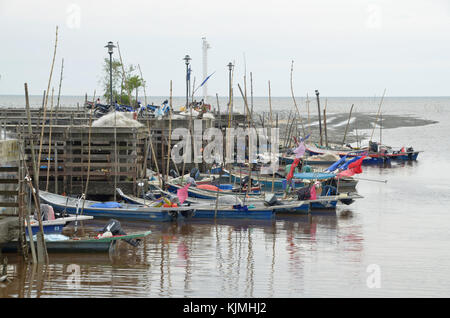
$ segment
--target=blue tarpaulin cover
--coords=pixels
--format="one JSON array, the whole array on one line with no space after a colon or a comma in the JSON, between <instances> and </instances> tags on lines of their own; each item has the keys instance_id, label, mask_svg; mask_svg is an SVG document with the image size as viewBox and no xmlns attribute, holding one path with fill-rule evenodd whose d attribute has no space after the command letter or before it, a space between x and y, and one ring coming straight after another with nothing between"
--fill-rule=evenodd
<instances>
[{"instance_id":1,"label":"blue tarpaulin cover","mask_svg":"<svg viewBox=\"0 0 450 318\"><path fill-rule=\"evenodd\" d=\"M101 202L90 205L90 207L101 208L120 208L121 206L121 204L117 202L111 201L113 202Z\"/></svg>"},{"instance_id":2,"label":"blue tarpaulin cover","mask_svg":"<svg viewBox=\"0 0 450 318\"><path fill-rule=\"evenodd\" d=\"M296 173L292 176L296 179L327 179L335 177L335 174L331 173L315 172L303 172L301 173Z\"/></svg>"}]
</instances>

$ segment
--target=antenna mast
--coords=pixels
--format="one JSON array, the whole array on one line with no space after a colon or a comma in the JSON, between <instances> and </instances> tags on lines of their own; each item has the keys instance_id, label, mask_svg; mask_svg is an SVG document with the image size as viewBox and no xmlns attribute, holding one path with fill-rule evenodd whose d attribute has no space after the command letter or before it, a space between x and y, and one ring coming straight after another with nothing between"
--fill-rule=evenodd
<instances>
[{"instance_id":1,"label":"antenna mast","mask_svg":"<svg viewBox=\"0 0 450 318\"><path fill-rule=\"evenodd\" d=\"M202 45L203 57L203 81L208 76L207 71L207 50L211 48L211 47L207 41L206 42L206 37L202 37L202 41L203 41ZM203 98L205 103L206 103L207 97L207 84L206 82L203 86Z\"/></svg>"}]
</instances>

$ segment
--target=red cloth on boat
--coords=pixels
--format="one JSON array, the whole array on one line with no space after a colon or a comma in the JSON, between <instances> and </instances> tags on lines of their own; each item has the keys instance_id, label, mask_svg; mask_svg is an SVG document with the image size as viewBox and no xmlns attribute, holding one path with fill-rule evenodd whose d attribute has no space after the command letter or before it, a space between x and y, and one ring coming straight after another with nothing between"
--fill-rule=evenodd
<instances>
[{"instance_id":1,"label":"red cloth on boat","mask_svg":"<svg viewBox=\"0 0 450 318\"><path fill-rule=\"evenodd\" d=\"M196 186L198 187L196 188L202 189L214 191L219 191L221 190L217 187L213 185L207 184L201 184Z\"/></svg>"},{"instance_id":2,"label":"red cloth on boat","mask_svg":"<svg viewBox=\"0 0 450 318\"><path fill-rule=\"evenodd\" d=\"M349 177L353 176L355 174L354 169L348 169L346 170L341 172L336 175L336 178Z\"/></svg>"},{"instance_id":3,"label":"red cloth on boat","mask_svg":"<svg viewBox=\"0 0 450 318\"><path fill-rule=\"evenodd\" d=\"M299 164L300 160L300 158L296 158L292 164L291 163L290 171L287 177L286 178L289 182L293 177L294 171L298 164Z\"/></svg>"},{"instance_id":4,"label":"red cloth on boat","mask_svg":"<svg viewBox=\"0 0 450 318\"><path fill-rule=\"evenodd\" d=\"M367 156L364 156L362 157L356 161L350 164L349 164L348 168L351 169L353 169L356 174L358 174L362 173L362 163L364 159Z\"/></svg>"},{"instance_id":5,"label":"red cloth on boat","mask_svg":"<svg viewBox=\"0 0 450 318\"><path fill-rule=\"evenodd\" d=\"M358 174L362 173L362 165L363 159L367 156L364 156L362 157L356 161L350 164L349 165L347 170L343 171L336 175L337 178L346 177L350 177L354 175L354 174Z\"/></svg>"}]
</instances>

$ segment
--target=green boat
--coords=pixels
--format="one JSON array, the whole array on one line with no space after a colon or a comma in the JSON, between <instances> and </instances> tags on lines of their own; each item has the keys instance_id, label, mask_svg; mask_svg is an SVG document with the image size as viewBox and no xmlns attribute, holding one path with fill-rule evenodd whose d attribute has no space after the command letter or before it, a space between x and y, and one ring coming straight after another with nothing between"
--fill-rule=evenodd
<instances>
[{"instance_id":1,"label":"green boat","mask_svg":"<svg viewBox=\"0 0 450 318\"><path fill-rule=\"evenodd\" d=\"M149 235L152 231L145 231L147 232L142 232L124 235L115 235L115 236L96 238L98 237L79 238L75 237L62 240L50 240L46 239L46 245L48 253L90 253L109 252L119 240L124 240L128 241L133 240L139 241ZM2 252L16 252L18 244L16 240L2 245L1 248Z\"/></svg>"}]
</instances>

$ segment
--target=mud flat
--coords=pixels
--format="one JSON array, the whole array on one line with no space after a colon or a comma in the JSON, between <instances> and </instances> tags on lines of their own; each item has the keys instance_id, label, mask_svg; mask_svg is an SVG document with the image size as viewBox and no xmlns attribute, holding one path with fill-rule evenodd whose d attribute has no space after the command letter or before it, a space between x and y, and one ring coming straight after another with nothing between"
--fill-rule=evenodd
<instances>
[{"instance_id":1,"label":"mud flat","mask_svg":"<svg viewBox=\"0 0 450 318\"><path fill-rule=\"evenodd\" d=\"M376 120L376 114L372 114L357 112L352 114L348 128L345 143L353 143L368 138L367 134L363 132L374 127ZM424 119L416 116L383 115L376 125L376 129L380 129L380 124L383 129L391 129L405 127L419 127L438 123L438 121ZM349 113L335 113L333 114L327 114L327 134L329 143L342 143L348 121ZM311 116L308 123L308 118L302 118L303 124L306 134L311 134L311 141L318 142L320 138L319 133L319 127L318 116ZM288 136L289 126L287 128L288 120L282 112L279 116L279 120L280 136ZM302 136L302 126L299 122L298 127L298 135ZM325 138L324 130L323 117L321 117L323 138Z\"/></svg>"}]
</instances>

